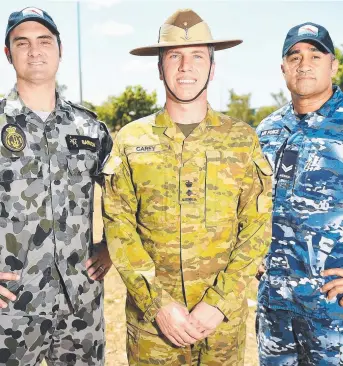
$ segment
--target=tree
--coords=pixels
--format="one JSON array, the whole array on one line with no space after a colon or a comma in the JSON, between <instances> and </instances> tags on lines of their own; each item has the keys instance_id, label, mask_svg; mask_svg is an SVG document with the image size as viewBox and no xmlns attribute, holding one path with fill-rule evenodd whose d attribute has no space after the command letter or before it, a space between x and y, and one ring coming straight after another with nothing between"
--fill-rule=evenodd
<instances>
[{"instance_id":1,"label":"tree","mask_svg":"<svg viewBox=\"0 0 343 366\"><path fill-rule=\"evenodd\" d=\"M288 101L285 95L283 90L281 88L280 91L276 93L271 93L272 98L274 99L275 105L278 108L280 108L285 105Z\"/></svg>"},{"instance_id":2,"label":"tree","mask_svg":"<svg viewBox=\"0 0 343 366\"><path fill-rule=\"evenodd\" d=\"M248 123L252 125L254 117L253 115L253 111L250 106L250 102L251 94L247 94L239 95L235 93L233 89L232 88L229 92L230 98L228 106L228 110L226 114L234 118L236 118Z\"/></svg>"},{"instance_id":3,"label":"tree","mask_svg":"<svg viewBox=\"0 0 343 366\"><path fill-rule=\"evenodd\" d=\"M276 106L263 106L259 108L255 111L255 112L252 125L253 127L257 127L262 120L268 116L273 112L279 108Z\"/></svg>"},{"instance_id":4,"label":"tree","mask_svg":"<svg viewBox=\"0 0 343 366\"><path fill-rule=\"evenodd\" d=\"M154 113L160 109L157 105L157 95L155 91L149 94L142 86L139 85L135 86L127 86L124 92L118 96L109 96L106 102L96 108L96 112L100 120L104 121L109 127L117 130L130 122Z\"/></svg>"},{"instance_id":5,"label":"tree","mask_svg":"<svg viewBox=\"0 0 343 366\"><path fill-rule=\"evenodd\" d=\"M339 63L338 71L336 75L333 79L333 83L337 85L342 89L343 89L343 54L342 50L336 47L335 48L335 56Z\"/></svg>"}]
</instances>

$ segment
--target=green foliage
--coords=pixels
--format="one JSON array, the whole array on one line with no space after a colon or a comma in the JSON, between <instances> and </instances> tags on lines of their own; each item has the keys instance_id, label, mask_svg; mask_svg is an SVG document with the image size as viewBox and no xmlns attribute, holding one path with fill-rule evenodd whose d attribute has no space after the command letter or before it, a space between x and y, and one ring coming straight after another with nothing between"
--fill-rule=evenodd
<instances>
[{"instance_id":1,"label":"green foliage","mask_svg":"<svg viewBox=\"0 0 343 366\"><path fill-rule=\"evenodd\" d=\"M156 112L159 108L157 105L157 95L155 91L149 94L142 86L139 85L135 86L127 86L124 92L118 96L109 96L106 102L96 108L96 112L100 120L105 121L109 128L117 130L130 122L146 116Z\"/></svg>"},{"instance_id":2,"label":"green foliage","mask_svg":"<svg viewBox=\"0 0 343 366\"><path fill-rule=\"evenodd\" d=\"M234 118L236 118L251 124L253 123L253 111L250 106L250 102L251 94L246 94L240 95L236 94L232 88L230 91L229 89L229 98L230 98L228 106L228 110L226 114Z\"/></svg>"},{"instance_id":3,"label":"green foliage","mask_svg":"<svg viewBox=\"0 0 343 366\"><path fill-rule=\"evenodd\" d=\"M281 107L287 103L287 99L282 90L276 93L270 93L274 101L273 105L269 106L264 106L257 109L252 109L250 105L251 93L247 94L239 95L235 93L233 89L229 90L230 96L230 100L228 106L228 111L225 113L230 116L241 120L246 122L252 126L257 127L260 122L269 115L273 112Z\"/></svg>"},{"instance_id":4,"label":"green foliage","mask_svg":"<svg viewBox=\"0 0 343 366\"><path fill-rule=\"evenodd\" d=\"M338 71L335 77L333 77L333 83L337 85L342 89L343 89L343 54L342 50L336 47L335 48L335 56L339 63Z\"/></svg>"}]
</instances>

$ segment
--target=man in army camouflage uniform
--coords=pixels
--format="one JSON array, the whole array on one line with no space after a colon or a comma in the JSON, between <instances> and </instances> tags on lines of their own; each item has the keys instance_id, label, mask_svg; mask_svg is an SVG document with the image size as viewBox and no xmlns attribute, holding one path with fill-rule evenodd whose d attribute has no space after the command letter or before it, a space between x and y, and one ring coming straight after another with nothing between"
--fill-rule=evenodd
<instances>
[{"instance_id":1,"label":"man in army camouflage uniform","mask_svg":"<svg viewBox=\"0 0 343 366\"><path fill-rule=\"evenodd\" d=\"M103 285L101 280L111 264L106 245L101 245L93 255L92 228L93 194L94 184L111 149L112 142L105 126L97 121L95 114L62 99L55 89L55 78L62 50L58 29L51 17L45 12L36 8L27 8L10 15L6 32L5 49L8 60L16 69L17 85L0 103L0 128L1 132L0 153L0 293L0 365L39 365L44 357L49 365L104 365Z\"/></svg>"},{"instance_id":2,"label":"man in army camouflage uniform","mask_svg":"<svg viewBox=\"0 0 343 366\"><path fill-rule=\"evenodd\" d=\"M121 128L116 138L114 154L105 166L104 208L105 230L111 258L128 289L126 309L127 321L127 350L130 365L243 365L247 308L246 289L268 247L270 236L271 186L271 169L261 152L256 134L247 124L216 112L207 103L207 86L214 73L213 51L237 46L241 40L214 41L207 25L193 10L181 10L172 15L161 28L159 44L132 50L132 54L146 56L159 55L159 70L166 89L166 105L162 111Z\"/></svg>"},{"instance_id":3,"label":"man in army camouflage uniform","mask_svg":"<svg viewBox=\"0 0 343 366\"><path fill-rule=\"evenodd\" d=\"M259 309L257 318L260 364L265 366L302 365L343 365L343 178L343 94L339 88L332 85L332 78L337 72L338 62L335 58L333 42L327 30L320 25L308 22L294 27L289 31L284 41L282 71L292 98L291 102L265 119L257 129L264 152L274 168L274 194L273 237L271 247L266 259L266 273L262 276L259 291Z\"/></svg>"}]
</instances>

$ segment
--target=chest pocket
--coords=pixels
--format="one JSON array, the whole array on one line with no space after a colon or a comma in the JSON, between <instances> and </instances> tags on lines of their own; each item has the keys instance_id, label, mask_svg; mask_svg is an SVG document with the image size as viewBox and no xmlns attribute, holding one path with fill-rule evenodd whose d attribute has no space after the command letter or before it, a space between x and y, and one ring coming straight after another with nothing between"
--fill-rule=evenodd
<instances>
[{"instance_id":1,"label":"chest pocket","mask_svg":"<svg viewBox=\"0 0 343 366\"><path fill-rule=\"evenodd\" d=\"M158 145L132 146L125 149L134 184L136 195L140 205L138 221L142 223L153 223L155 227L162 225L166 222L168 216L170 220L175 219L175 203L177 199L175 193L177 188L175 184L176 178L175 155L168 144L160 144Z\"/></svg>"},{"instance_id":2,"label":"chest pocket","mask_svg":"<svg viewBox=\"0 0 343 366\"><path fill-rule=\"evenodd\" d=\"M70 215L88 215L93 209L93 203L94 183L93 178L97 171L97 154L87 151L67 157L68 171L68 190L69 212Z\"/></svg>"},{"instance_id":3,"label":"chest pocket","mask_svg":"<svg viewBox=\"0 0 343 366\"><path fill-rule=\"evenodd\" d=\"M39 157L26 156L18 157L14 157L7 158L1 158L0 177L0 217L12 221L19 221L21 222L38 220L45 217L46 213L46 187L43 180L43 165Z\"/></svg>"},{"instance_id":4,"label":"chest pocket","mask_svg":"<svg viewBox=\"0 0 343 366\"><path fill-rule=\"evenodd\" d=\"M237 216L237 207L240 190L238 181L242 178L242 170L237 163L235 163L230 154L218 151L206 151L206 176L205 199L205 206L206 226L232 226L233 221Z\"/></svg>"},{"instance_id":5,"label":"chest pocket","mask_svg":"<svg viewBox=\"0 0 343 366\"><path fill-rule=\"evenodd\" d=\"M324 203L330 205L341 204L343 200L343 143L340 141L332 139L317 138L312 140L308 141L309 146L307 150L309 151L307 161L304 165L303 173L301 175L300 179L302 186L302 194L310 198L323 202L322 208L325 209Z\"/></svg>"}]
</instances>

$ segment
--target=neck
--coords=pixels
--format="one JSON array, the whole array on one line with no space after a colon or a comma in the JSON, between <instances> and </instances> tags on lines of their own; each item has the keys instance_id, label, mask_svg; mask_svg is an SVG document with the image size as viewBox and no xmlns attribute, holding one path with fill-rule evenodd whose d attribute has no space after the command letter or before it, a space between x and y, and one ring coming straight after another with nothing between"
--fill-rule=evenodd
<instances>
[{"instance_id":1,"label":"neck","mask_svg":"<svg viewBox=\"0 0 343 366\"><path fill-rule=\"evenodd\" d=\"M207 104L206 97L201 99L201 96L194 101L190 103L181 103L167 97L166 104L166 109L173 122L181 124L187 124L200 123L205 117L207 113Z\"/></svg>"},{"instance_id":2,"label":"neck","mask_svg":"<svg viewBox=\"0 0 343 366\"><path fill-rule=\"evenodd\" d=\"M17 80L17 89L20 96L25 105L32 110L50 112L54 110L56 102L55 91L55 79L50 82L42 84L37 84L21 80Z\"/></svg>"},{"instance_id":3,"label":"neck","mask_svg":"<svg viewBox=\"0 0 343 366\"><path fill-rule=\"evenodd\" d=\"M306 114L310 112L313 112L317 110L326 102L330 99L333 93L332 88L332 86L329 88L324 92L319 95L311 96L301 96L294 94L292 94L292 99L294 110L297 114Z\"/></svg>"}]
</instances>

